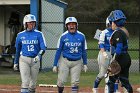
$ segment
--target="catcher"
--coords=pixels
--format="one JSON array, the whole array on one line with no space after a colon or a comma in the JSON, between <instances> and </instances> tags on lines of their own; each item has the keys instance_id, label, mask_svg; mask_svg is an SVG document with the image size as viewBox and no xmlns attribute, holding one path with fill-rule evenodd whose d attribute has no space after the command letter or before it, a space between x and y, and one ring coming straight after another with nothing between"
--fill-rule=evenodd
<instances>
[{"instance_id":1,"label":"catcher","mask_svg":"<svg viewBox=\"0 0 140 93\"><path fill-rule=\"evenodd\" d=\"M110 41L111 47L112 45L115 49L115 52L116 56L114 56L114 61L116 60L120 66L121 67L121 71L120 72L109 77L108 88L109 86L109 93L114 93L114 85L117 79L119 79L123 87L125 87L128 93L133 93L133 90L128 78L129 76L129 69L131 64L131 60L130 56L127 51L128 49L128 37L126 31L124 31L124 25L126 21L126 17L122 11L120 10L114 10L116 11L112 11L109 16L109 20L112 22L111 26L114 31L111 37ZM112 69L111 70L112 72Z\"/></svg>"}]
</instances>

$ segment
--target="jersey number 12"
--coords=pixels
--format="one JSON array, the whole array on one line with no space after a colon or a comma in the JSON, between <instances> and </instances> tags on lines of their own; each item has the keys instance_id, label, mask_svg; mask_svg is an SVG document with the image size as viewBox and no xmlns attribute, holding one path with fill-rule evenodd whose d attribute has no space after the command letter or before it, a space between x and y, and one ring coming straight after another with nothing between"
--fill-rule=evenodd
<instances>
[{"instance_id":1,"label":"jersey number 12","mask_svg":"<svg viewBox=\"0 0 140 93\"><path fill-rule=\"evenodd\" d=\"M28 46L28 51L34 51L34 45L28 45L27 48Z\"/></svg>"}]
</instances>

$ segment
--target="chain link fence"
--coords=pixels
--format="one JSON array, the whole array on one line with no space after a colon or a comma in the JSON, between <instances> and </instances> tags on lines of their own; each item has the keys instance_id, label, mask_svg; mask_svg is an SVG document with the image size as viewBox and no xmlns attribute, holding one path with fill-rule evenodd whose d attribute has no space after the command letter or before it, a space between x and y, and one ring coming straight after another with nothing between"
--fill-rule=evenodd
<instances>
[{"instance_id":1,"label":"chain link fence","mask_svg":"<svg viewBox=\"0 0 140 93\"><path fill-rule=\"evenodd\" d=\"M52 69L53 64L56 50L57 42L61 34L66 30L64 22L66 18L64 12L65 9L64 8L61 2L59 2L55 3L50 0L48 2L45 0L41 0L41 22L39 23L41 30L45 35L47 46L48 47L44 56L43 59L41 66L41 69ZM98 69L97 56L99 51L98 46L98 41L93 38L95 33L97 29L103 30L106 28L104 18L99 18L99 17L96 19L102 19L99 21L94 22L94 20L90 20L88 23L89 19L87 18L88 14L87 15L82 17L81 15L75 17L78 19L78 30L84 33L86 37L88 46L88 51L87 49L88 57L88 65L89 71L98 71ZM129 43L129 50L128 50L132 59L132 64L130 70L130 72L139 72L140 70L140 61L139 63L140 55L140 43L139 39L140 35L140 27L139 29L140 22L127 22L126 25L125 25L128 30L130 34ZM69 8L68 10L67 8L67 14L68 12ZM53 3L48 3L51 2ZM67 15L70 16L72 15ZM88 20L85 20L86 19Z\"/></svg>"},{"instance_id":2,"label":"chain link fence","mask_svg":"<svg viewBox=\"0 0 140 93\"><path fill-rule=\"evenodd\" d=\"M87 41L88 48L87 52L88 56L88 65L89 71L98 71L98 69L97 56L99 51L98 46L98 41L93 38L95 33L97 29L104 30L105 28L105 23L103 22L79 22L78 29L80 31L84 33L86 37ZM126 27L128 30L130 34L129 43L129 50L128 50L130 55L132 59L132 64L130 68L130 72L138 72L140 71L139 54L140 50L139 52L139 37L140 33L139 32L140 30L139 25L140 23L135 22L133 23L128 22L127 24L126 22ZM52 47L49 47L46 52L47 55L49 50L50 51L54 53L50 54L51 56L51 65L53 65L54 55L56 50L56 46ZM54 25L57 24L54 22L51 23L43 23L41 24L48 26L46 25L54 24L52 25L50 26L52 26L57 30L58 27ZM58 37L62 34L54 33L52 32L54 31L45 30L49 33L54 35L54 37ZM57 45L57 42L54 42L51 37L50 39L49 36L47 39L53 43L55 44L53 45ZM44 64L42 62L42 66L43 65L47 68L51 68L52 67L47 67L48 64ZM59 24L61 24L64 22L59 22ZM44 29L44 27L41 28Z\"/></svg>"}]
</instances>

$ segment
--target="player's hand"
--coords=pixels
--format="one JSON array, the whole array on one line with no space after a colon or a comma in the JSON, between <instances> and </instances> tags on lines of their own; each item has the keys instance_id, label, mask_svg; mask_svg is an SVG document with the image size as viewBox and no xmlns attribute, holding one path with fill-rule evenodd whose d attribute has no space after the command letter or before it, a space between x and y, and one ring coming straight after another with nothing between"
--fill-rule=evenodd
<instances>
[{"instance_id":1,"label":"player's hand","mask_svg":"<svg viewBox=\"0 0 140 93\"><path fill-rule=\"evenodd\" d=\"M106 52L103 52L104 59L105 58L109 58Z\"/></svg>"},{"instance_id":2,"label":"player's hand","mask_svg":"<svg viewBox=\"0 0 140 93\"><path fill-rule=\"evenodd\" d=\"M34 59L35 64L36 63L40 61L41 59L41 55L37 55Z\"/></svg>"},{"instance_id":3,"label":"player's hand","mask_svg":"<svg viewBox=\"0 0 140 93\"><path fill-rule=\"evenodd\" d=\"M54 73L58 72L57 66L53 66L53 72L56 72Z\"/></svg>"},{"instance_id":4,"label":"player's hand","mask_svg":"<svg viewBox=\"0 0 140 93\"><path fill-rule=\"evenodd\" d=\"M84 72L87 72L88 68L87 65L84 65Z\"/></svg>"},{"instance_id":5,"label":"player's hand","mask_svg":"<svg viewBox=\"0 0 140 93\"><path fill-rule=\"evenodd\" d=\"M18 69L18 64L14 64L14 68L13 66L14 71L17 71Z\"/></svg>"}]
</instances>

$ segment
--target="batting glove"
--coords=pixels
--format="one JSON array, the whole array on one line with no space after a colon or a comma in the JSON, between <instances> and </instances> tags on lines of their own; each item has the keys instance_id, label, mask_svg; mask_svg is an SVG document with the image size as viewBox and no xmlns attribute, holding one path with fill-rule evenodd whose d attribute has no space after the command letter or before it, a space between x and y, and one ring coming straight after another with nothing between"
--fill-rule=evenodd
<instances>
[{"instance_id":1,"label":"batting glove","mask_svg":"<svg viewBox=\"0 0 140 93\"><path fill-rule=\"evenodd\" d=\"M36 63L40 61L41 59L41 55L37 55L34 59L35 64Z\"/></svg>"},{"instance_id":2,"label":"batting glove","mask_svg":"<svg viewBox=\"0 0 140 93\"><path fill-rule=\"evenodd\" d=\"M84 65L84 72L87 72L88 68L87 65Z\"/></svg>"},{"instance_id":3,"label":"batting glove","mask_svg":"<svg viewBox=\"0 0 140 93\"><path fill-rule=\"evenodd\" d=\"M18 69L18 64L14 64L14 68L13 66L14 71L17 71Z\"/></svg>"},{"instance_id":4,"label":"batting glove","mask_svg":"<svg viewBox=\"0 0 140 93\"><path fill-rule=\"evenodd\" d=\"M105 58L109 58L106 52L103 52L104 59Z\"/></svg>"},{"instance_id":5,"label":"batting glove","mask_svg":"<svg viewBox=\"0 0 140 93\"><path fill-rule=\"evenodd\" d=\"M57 66L53 66L53 72L57 73L56 72L58 71Z\"/></svg>"}]
</instances>

